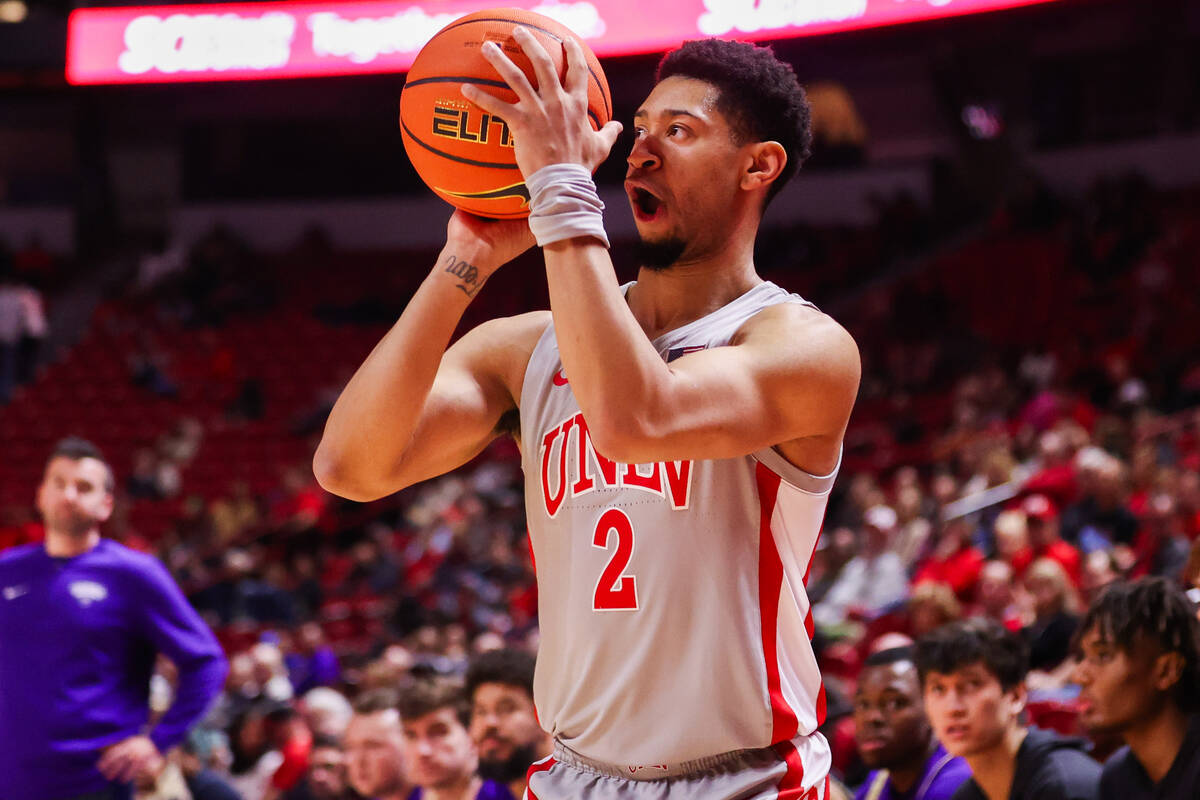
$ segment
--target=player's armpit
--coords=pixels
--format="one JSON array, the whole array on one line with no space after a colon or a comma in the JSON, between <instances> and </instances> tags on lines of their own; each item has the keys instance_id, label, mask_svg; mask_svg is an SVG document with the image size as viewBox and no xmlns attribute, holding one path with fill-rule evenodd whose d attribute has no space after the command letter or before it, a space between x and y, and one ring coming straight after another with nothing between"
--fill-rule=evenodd
<instances>
[{"instance_id":1,"label":"player's armpit","mask_svg":"<svg viewBox=\"0 0 1200 800\"><path fill-rule=\"evenodd\" d=\"M613 404L612 414L598 425L590 419L594 441L607 457L626 463L739 457L768 447L812 441L812 451L832 454L833 463L857 393L861 370L858 349L849 333L824 313L794 303L768 307L746 323L728 346L690 353L670 363L667 370L624 404ZM835 463L799 465L816 471Z\"/></svg>"},{"instance_id":2,"label":"player's armpit","mask_svg":"<svg viewBox=\"0 0 1200 800\"><path fill-rule=\"evenodd\" d=\"M544 311L487 321L466 334L445 351L408 443L400 452L370 463L338 463L334 453L319 454L313 465L323 486L338 495L363 502L386 496L421 481L440 475L469 461L502 433L506 414L514 409L531 352L550 320L549 312Z\"/></svg>"}]
</instances>

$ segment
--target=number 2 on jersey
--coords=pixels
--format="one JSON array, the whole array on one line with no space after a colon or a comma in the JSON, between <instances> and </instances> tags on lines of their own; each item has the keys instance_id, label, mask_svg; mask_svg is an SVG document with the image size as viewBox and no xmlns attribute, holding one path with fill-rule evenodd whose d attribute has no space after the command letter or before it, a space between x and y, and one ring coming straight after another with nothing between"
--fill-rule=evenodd
<instances>
[{"instance_id":1,"label":"number 2 on jersey","mask_svg":"<svg viewBox=\"0 0 1200 800\"><path fill-rule=\"evenodd\" d=\"M593 611L639 610L635 576L623 574L630 561L634 547L634 530L628 517L620 508L610 508L601 515L591 541L594 547L607 550L614 532L616 536L615 551L600 576L596 586L593 603Z\"/></svg>"}]
</instances>

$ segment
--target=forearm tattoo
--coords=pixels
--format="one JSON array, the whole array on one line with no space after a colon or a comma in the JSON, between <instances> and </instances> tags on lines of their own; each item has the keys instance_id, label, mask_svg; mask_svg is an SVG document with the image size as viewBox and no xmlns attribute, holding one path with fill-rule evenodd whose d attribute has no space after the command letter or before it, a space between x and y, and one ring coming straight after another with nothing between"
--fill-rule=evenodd
<instances>
[{"instance_id":1,"label":"forearm tattoo","mask_svg":"<svg viewBox=\"0 0 1200 800\"><path fill-rule=\"evenodd\" d=\"M447 256L445 272L457 278L456 287L462 291L469 297L473 298L478 291L487 280L487 276L483 275L477 267L451 254Z\"/></svg>"}]
</instances>

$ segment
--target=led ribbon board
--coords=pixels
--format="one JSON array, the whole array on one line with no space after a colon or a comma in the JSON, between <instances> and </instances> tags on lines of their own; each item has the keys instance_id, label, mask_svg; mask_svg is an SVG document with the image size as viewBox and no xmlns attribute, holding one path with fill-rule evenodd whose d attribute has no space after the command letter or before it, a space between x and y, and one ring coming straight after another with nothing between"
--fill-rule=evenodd
<instances>
[{"instance_id":1,"label":"led ribbon board","mask_svg":"<svg viewBox=\"0 0 1200 800\"><path fill-rule=\"evenodd\" d=\"M492 0L436 0L422 3L391 0L339 3L291 1L283 2L78 9L69 16L66 76L71 84L103 84L265 79L405 72L424 43L449 22L470 12L503 4ZM1054 0L658 0L583 0L579 2L507 2L560 20L585 38L600 57L662 51L690 38L717 36L747 40L775 39L822 34L1045 3Z\"/></svg>"}]
</instances>

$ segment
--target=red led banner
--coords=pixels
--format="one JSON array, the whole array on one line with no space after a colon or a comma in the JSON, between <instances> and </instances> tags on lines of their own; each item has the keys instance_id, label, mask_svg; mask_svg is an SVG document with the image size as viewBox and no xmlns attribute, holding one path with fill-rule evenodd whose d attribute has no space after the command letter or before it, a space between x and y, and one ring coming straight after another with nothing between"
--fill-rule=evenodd
<instances>
[{"instance_id":1,"label":"red led banner","mask_svg":"<svg viewBox=\"0 0 1200 800\"><path fill-rule=\"evenodd\" d=\"M69 17L66 77L73 84L241 80L404 72L425 42L448 22L473 11L505 4L478 0L429 0L425 3L396 0L370 0L366 2L286 2L78 9ZM685 39L709 36L755 40L822 34L1043 3L1054 0L657 0L603 0L516 2L507 5L530 9L559 20L584 37L599 56L652 52L673 47Z\"/></svg>"}]
</instances>

